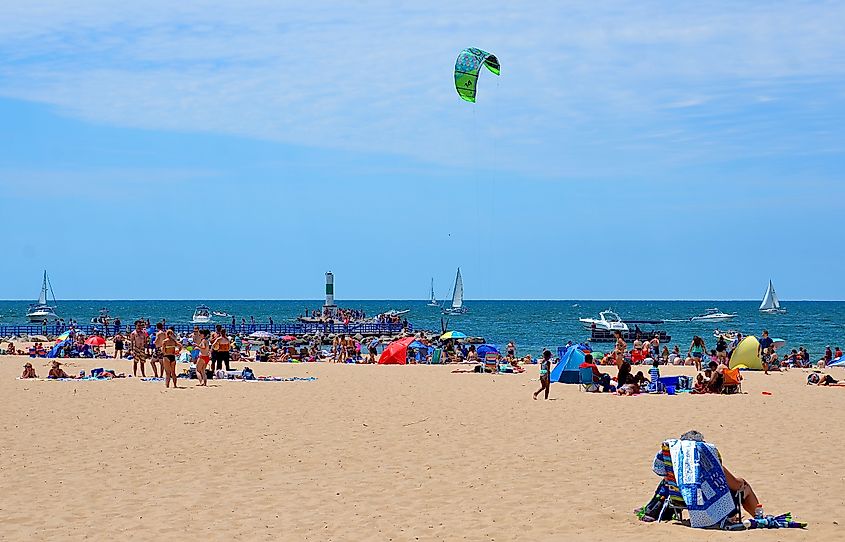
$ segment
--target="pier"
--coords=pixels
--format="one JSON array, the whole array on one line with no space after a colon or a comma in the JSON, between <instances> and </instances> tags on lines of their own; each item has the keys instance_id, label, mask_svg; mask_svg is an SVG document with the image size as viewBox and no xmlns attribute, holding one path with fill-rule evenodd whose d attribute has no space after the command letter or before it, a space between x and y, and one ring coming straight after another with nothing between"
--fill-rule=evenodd
<instances>
[{"instance_id":1,"label":"pier","mask_svg":"<svg viewBox=\"0 0 845 542\"><path fill-rule=\"evenodd\" d=\"M413 332L414 328L409 322L406 326L400 323L352 322L348 324L338 323L298 323L283 324L219 324L231 335L237 334L246 335L261 331L281 336L286 335L298 336L319 334L323 335L336 334L371 336L394 335L404 332ZM57 336L69 330L71 326L52 323L50 324L0 324L0 337L13 337L43 335L48 336ZM106 326L99 324L82 324L73 326L75 330L87 335L99 333L109 336L114 335L117 331L113 325ZM178 333L191 333L194 328L214 330L217 324L167 323L166 328L172 328ZM127 334L134 330L134 324L121 324L120 332Z\"/></svg>"}]
</instances>

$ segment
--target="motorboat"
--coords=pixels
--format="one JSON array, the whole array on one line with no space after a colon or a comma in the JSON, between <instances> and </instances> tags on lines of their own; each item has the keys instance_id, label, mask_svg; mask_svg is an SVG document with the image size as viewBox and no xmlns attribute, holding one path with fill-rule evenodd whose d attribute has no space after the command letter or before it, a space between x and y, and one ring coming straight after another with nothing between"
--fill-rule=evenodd
<instances>
[{"instance_id":1,"label":"motorboat","mask_svg":"<svg viewBox=\"0 0 845 542\"><path fill-rule=\"evenodd\" d=\"M378 316L391 317L401 316L406 314L410 312L410 309L406 309L404 310L389 310L378 315Z\"/></svg>"},{"instance_id":2,"label":"motorboat","mask_svg":"<svg viewBox=\"0 0 845 542\"><path fill-rule=\"evenodd\" d=\"M214 311L212 312L213 316L224 317L231 317L231 314L225 312L219 311Z\"/></svg>"},{"instance_id":3,"label":"motorboat","mask_svg":"<svg viewBox=\"0 0 845 542\"><path fill-rule=\"evenodd\" d=\"M109 309L104 307L99 310L99 315L93 318L89 321L93 324L105 325L112 322L112 319L109 314Z\"/></svg>"},{"instance_id":4,"label":"motorboat","mask_svg":"<svg viewBox=\"0 0 845 542\"><path fill-rule=\"evenodd\" d=\"M212 319L211 309L205 305L199 305L195 310L192 317L192 323L199 324L210 323Z\"/></svg>"},{"instance_id":5,"label":"motorboat","mask_svg":"<svg viewBox=\"0 0 845 542\"><path fill-rule=\"evenodd\" d=\"M433 277L431 280L430 296L430 300L428 304L426 305L433 307L438 307L439 305L438 301L436 300L434 288L433 283Z\"/></svg>"},{"instance_id":6,"label":"motorboat","mask_svg":"<svg viewBox=\"0 0 845 542\"><path fill-rule=\"evenodd\" d=\"M600 311L598 319L590 318L580 318L579 321L586 329L591 330L594 328L598 330L611 331L628 331L628 325L622 321L618 314L610 310Z\"/></svg>"},{"instance_id":7,"label":"motorboat","mask_svg":"<svg viewBox=\"0 0 845 542\"><path fill-rule=\"evenodd\" d=\"M740 333L736 330L722 330L716 329L713 334L714 338L718 339L722 337L729 342L733 341L737 338Z\"/></svg>"},{"instance_id":8,"label":"motorboat","mask_svg":"<svg viewBox=\"0 0 845 542\"><path fill-rule=\"evenodd\" d=\"M759 312L767 314L783 314L787 312L786 309L781 307L780 303L771 280L770 279L766 292L759 308Z\"/></svg>"},{"instance_id":9,"label":"motorboat","mask_svg":"<svg viewBox=\"0 0 845 542\"><path fill-rule=\"evenodd\" d=\"M443 314L451 314L449 315L464 314L469 310L463 305L463 283L460 268L458 268L454 285L451 306L447 307L443 309Z\"/></svg>"},{"instance_id":10,"label":"motorboat","mask_svg":"<svg viewBox=\"0 0 845 542\"><path fill-rule=\"evenodd\" d=\"M37 323L44 323L53 320L59 319L55 312L55 298L45 269L43 277L42 288L37 303L28 305L27 317L30 322ZM48 289L53 301L53 305L47 305L48 295Z\"/></svg>"},{"instance_id":11,"label":"motorboat","mask_svg":"<svg viewBox=\"0 0 845 542\"><path fill-rule=\"evenodd\" d=\"M735 318L737 314L730 314L722 312L717 308L709 308L702 314L690 318L690 321L719 322L729 321Z\"/></svg>"}]
</instances>

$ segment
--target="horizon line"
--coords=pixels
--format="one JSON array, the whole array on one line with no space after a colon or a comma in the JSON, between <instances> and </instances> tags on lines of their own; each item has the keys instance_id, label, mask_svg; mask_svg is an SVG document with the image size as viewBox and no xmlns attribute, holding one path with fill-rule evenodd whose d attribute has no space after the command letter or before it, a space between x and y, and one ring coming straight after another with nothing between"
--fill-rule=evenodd
<instances>
[{"instance_id":1,"label":"horizon line","mask_svg":"<svg viewBox=\"0 0 845 542\"><path fill-rule=\"evenodd\" d=\"M703 298L693 299L679 299L663 298L643 299L625 298L613 299L609 298L597 299L558 298L554 299L530 298L492 298L488 299L464 299L465 302L759 302L755 299L707 299ZM229 298L170 298L152 299L130 298L94 299L71 298L71 299L56 300L57 303L66 302L94 301L101 302L141 301L226 302L250 302L254 301L275 302L321 302L325 299L285 299L245 298L241 299ZM363 299L335 300L336 303L371 302L429 302L427 299ZM781 299L782 302L845 302L845 299ZM0 302L28 302L32 303L32 299L0 299Z\"/></svg>"}]
</instances>

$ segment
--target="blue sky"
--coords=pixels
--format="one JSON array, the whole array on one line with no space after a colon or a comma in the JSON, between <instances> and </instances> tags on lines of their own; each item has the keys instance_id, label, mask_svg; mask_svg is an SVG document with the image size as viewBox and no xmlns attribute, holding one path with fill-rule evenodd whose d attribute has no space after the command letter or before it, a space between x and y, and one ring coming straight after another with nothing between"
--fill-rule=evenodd
<instances>
[{"instance_id":1,"label":"blue sky","mask_svg":"<svg viewBox=\"0 0 845 542\"><path fill-rule=\"evenodd\" d=\"M47 267L59 298L293 299L321 297L323 272L335 271L338 298L424 298L431 276L444 297L460 264L468 299L750 299L761 297L770 277L784 299L845 299L845 287L834 270L845 265L841 221L845 166L845 5L839 2L684 2L667 9L665 2L511 2L349 3L239 2L229 7L200 2L179 6L155 0L136 5L93 0L6 2L0 21L0 210L6 233L0 299L28 299L37 296L40 271ZM452 73L456 52L469 45L497 53L503 75L482 74L477 105L462 102L454 91Z\"/></svg>"}]
</instances>

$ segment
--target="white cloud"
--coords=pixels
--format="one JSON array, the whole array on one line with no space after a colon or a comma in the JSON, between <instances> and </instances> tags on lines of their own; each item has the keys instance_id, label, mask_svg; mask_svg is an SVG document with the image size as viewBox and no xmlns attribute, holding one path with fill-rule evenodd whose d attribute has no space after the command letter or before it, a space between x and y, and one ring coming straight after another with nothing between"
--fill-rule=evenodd
<instances>
[{"instance_id":1,"label":"white cloud","mask_svg":"<svg viewBox=\"0 0 845 542\"><path fill-rule=\"evenodd\" d=\"M765 99L788 104L800 118L804 94L822 83L815 100L841 107L842 96L831 90L845 78L845 38L838 22L845 19L845 6L837 3L742 5L732 2L667 7L663 2L614 2L596 7L578 3L543 2L429 3L396 7L393 2L270 2L253 0L233 4L151 1L137 4L100 1L22 1L4 5L0 33L0 95L51 104L68 114L95 122L154 129L224 133L308 146L398 154L445 164L466 164L471 156L496 146L496 167L540 175L587 174L605 171L607 158L637 164L633 152L655 162L663 156L696 155L692 147L725 153L747 153L769 126L724 124L726 110L734 115ZM456 52L471 44L497 52L504 65L501 79L484 73L476 111L455 96L451 72ZM831 135L818 147L835 145L841 129L831 126Z\"/></svg>"}]
</instances>

